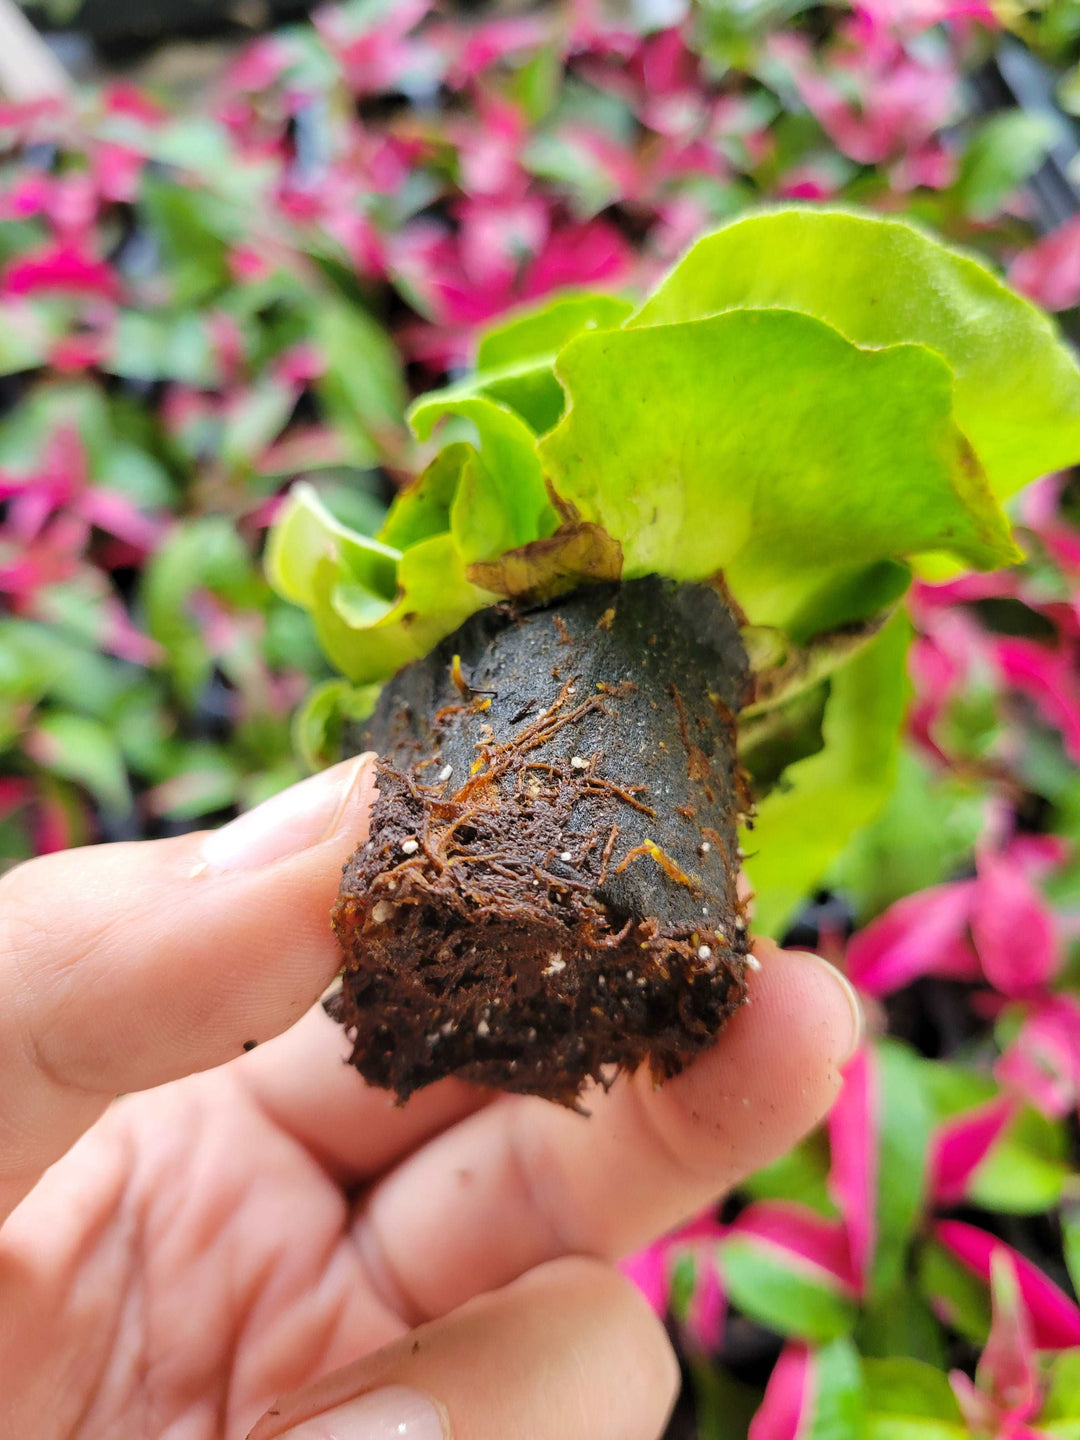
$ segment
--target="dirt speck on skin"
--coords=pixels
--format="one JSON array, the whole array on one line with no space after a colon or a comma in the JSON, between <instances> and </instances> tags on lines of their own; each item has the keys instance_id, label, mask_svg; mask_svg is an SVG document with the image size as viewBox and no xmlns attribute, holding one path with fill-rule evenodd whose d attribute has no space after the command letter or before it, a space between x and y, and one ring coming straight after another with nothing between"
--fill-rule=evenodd
<instances>
[{"instance_id":1,"label":"dirt speck on skin","mask_svg":"<svg viewBox=\"0 0 1080 1440\"><path fill-rule=\"evenodd\" d=\"M727 1017L745 1001L747 932L736 890L736 818L743 794L730 720L747 694L748 666L731 610L710 586L681 586L656 579L592 587L546 608L519 616L504 608L480 612L426 659L407 668L385 689L371 726L357 744L382 753L370 838L348 862L333 921L347 959L342 989L327 1005L354 1037L353 1062L366 1078L403 1098L450 1073L479 1084L544 1096L572 1107L589 1078L608 1086L615 1073L648 1063L656 1080L668 1078L712 1041ZM717 839L703 854L703 832ZM460 676L473 700L463 704Z\"/></svg>"}]
</instances>

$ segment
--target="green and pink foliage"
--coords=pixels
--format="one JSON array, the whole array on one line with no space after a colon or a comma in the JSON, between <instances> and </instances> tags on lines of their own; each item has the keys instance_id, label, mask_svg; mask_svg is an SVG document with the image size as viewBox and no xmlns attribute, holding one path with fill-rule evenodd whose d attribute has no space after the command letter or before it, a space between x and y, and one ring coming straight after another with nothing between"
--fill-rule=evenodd
<instances>
[{"instance_id":1,"label":"green and pink foliage","mask_svg":"<svg viewBox=\"0 0 1080 1440\"><path fill-rule=\"evenodd\" d=\"M0 858L107 836L161 833L229 813L330 758L355 690L329 675L307 618L270 591L259 560L285 485L300 476L333 522L371 536L396 482L429 454L403 425L410 392L459 375L482 325L565 286L624 293L629 308L698 235L763 200L851 201L916 218L981 250L1039 305L1065 311L1080 301L1080 232L1075 221L1036 241L1023 188L1056 136L1038 117L972 115L965 77L993 45L1003 12L978 0L871 0L837 7L674 5L656 26L595 2L482 22L413 0L387 7L345 3L247 49L205 115L186 118L127 86L108 87L73 114L49 105L0 111ZM698 1383L701 1434L712 1440L909 1440L1080 1436L1080 1227L1071 1216L1080 1066L1077 953L1080 816L1080 501L1067 474L1046 478L1013 502L1026 564L984 576L920 579L911 591L909 735L894 796L832 868L860 928L825 921L815 938L863 990L875 1037L855 1060L830 1124L712 1213L626 1265L658 1310L674 1314ZM1076 59L1066 6L1060 0L1009 21L1064 64ZM507 362L489 342L486 369Z\"/></svg>"}]
</instances>

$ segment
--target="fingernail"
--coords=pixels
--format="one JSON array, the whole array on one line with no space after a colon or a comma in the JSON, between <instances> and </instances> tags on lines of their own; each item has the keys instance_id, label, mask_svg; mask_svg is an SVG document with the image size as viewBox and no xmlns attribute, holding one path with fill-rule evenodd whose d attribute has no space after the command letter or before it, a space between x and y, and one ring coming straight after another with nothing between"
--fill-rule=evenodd
<instances>
[{"instance_id":1,"label":"fingernail","mask_svg":"<svg viewBox=\"0 0 1080 1440\"><path fill-rule=\"evenodd\" d=\"M812 957L831 978L842 992L848 1007L850 1018L850 1036L847 1048L842 1055L840 1063L845 1063L852 1058L862 1044L866 1027L865 1014L860 997L848 978L835 966L816 954Z\"/></svg>"},{"instance_id":2,"label":"fingernail","mask_svg":"<svg viewBox=\"0 0 1080 1440\"><path fill-rule=\"evenodd\" d=\"M429 1398L414 1389L398 1386L390 1386L366 1394L284 1432L280 1440L449 1440L449 1431L439 1410Z\"/></svg>"},{"instance_id":3,"label":"fingernail","mask_svg":"<svg viewBox=\"0 0 1080 1440\"><path fill-rule=\"evenodd\" d=\"M298 853L351 827L354 833L362 829L370 802L370 788L373 783L372 754L365 754L332 767L286 789L206 837L192 875L258 867Z\"/></svg>"}]
</instances>

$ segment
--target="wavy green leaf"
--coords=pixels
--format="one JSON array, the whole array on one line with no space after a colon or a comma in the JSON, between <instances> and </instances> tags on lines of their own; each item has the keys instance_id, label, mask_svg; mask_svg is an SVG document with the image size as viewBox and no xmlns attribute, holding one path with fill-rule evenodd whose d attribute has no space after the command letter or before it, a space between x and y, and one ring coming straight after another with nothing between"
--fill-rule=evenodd
<instances>
[{"instance_id":1,"label":"wavy green leaf","mask_svg":"<svg viewBox=\"0 0 1080 1440\"><path fill-rule=\"evenodd\" d=\"M429 438L437 422L450 415L466 421L472 433L473 453L464 459L450 510L450 528L465 562L494 560L507 551L553 533L559 518L548 496L532 430L508 408L482 396L455 398L444 393L422 399L410 410L410 420L419 438Z\"/></svg>"},{"instance_id":2,"label":"wavy green leaf","mask_svg":"<svg viewBox=\"0 0 1080 1440\"><path fill-rule=\"evenodd\" d=\"M517 311L486 330L479 341L476 362L478 371L492 370L552 356L573 337L585 331L613 329L622 324L635 308L630 301L598 292L565 292L539 306Z\"/></svg>"},{"instance_id":3,"label":"wavy green leaf","mask_svg":"<svg viewBox=\"0 0 1080 1440\"><path fill-rule=\"evenodd\" d=\"M907 222L834 210L791 208L745 216L697 242L629 322L630 326L656 326L708 316L737 307L785 307L818 317L860 346L879 347L917 341L941 355L955 376L955 420L973 446L998 496L1006 497L1035 476L1074 463L1080 456L1080 372L1045 314L1006 287L979 259L942 245Z\"/></svg>"},{"instance_id":4,"label":"wavy green leaf","mask_svg":"<svg viewBox=\"0 0 1080 1440\"><path fill-rule=\"evenodd\" d=\"M789 626L836 582L837 572L941 549L983 568L1018 560L1006 522L952 417L952 373L940 357L920 345L863 351L821 321L790 311L740 310L700 321L579 336L561 352L556 369L570 396L568 414L537 448L557 493L622 543L627 578L655 572L696 580L723 568L730 589L753 623Z\"/></svg>"}]
</instances>

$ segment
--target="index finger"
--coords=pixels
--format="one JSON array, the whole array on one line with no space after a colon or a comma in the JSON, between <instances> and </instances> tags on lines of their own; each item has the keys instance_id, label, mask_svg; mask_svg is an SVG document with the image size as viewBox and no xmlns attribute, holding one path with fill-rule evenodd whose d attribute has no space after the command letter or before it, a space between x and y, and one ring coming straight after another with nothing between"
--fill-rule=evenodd
<instances>
[{"instance_id":1,"label":"index finger","mask_svg":"<svg viewBox=\"0 0 1080 1440\"><path fill-rule=\"evenodd\" d=\"M278 1034L301 1017L333 977L341 961L328 919L342 863L365 835L374 783L370 756L364 756L312 777L216 832L153 842L90 847L39 858L14 869L0 880L0 1220L120 1092L144 1089L232 1059L250 1043Z\"/></svg>"}]
</instances>

